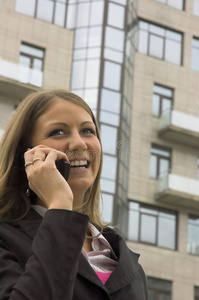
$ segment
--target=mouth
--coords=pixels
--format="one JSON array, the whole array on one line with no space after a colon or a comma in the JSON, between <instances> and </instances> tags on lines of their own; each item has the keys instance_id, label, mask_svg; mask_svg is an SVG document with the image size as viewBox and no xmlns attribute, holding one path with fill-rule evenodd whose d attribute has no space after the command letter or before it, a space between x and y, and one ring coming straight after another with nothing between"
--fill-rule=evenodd
<instances>
[{"instance_id":1,"label":"mouth","mask_svg":"<svg viewBox=\"0 0 199 300\"><path fill-rule=\"evenodd\" d=\"M85 160L73 160L71 161L70 162L70 167L73 169L87 169L89 167L90 163L89 161Z\"/></svg>"}]
</instances>

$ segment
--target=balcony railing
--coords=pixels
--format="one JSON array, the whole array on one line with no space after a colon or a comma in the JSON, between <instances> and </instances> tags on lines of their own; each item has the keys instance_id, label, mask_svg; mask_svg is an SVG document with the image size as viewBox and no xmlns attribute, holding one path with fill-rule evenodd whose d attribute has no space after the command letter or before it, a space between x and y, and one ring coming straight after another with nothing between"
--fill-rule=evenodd
<instances>
[{"instance_id":1,"label":"balcony railing","mask_svg":"<svg viewBox=\"0 0 199 300\"><path fill-rule=\"evenodd\" d=\"M155 197L157 201L160 201L165 203L169 203L175 205L186 207L197 209L199 209L199 180L193 179L178 175L174 174L166 174L166 175L159 179L158 182L157 193Z\"/></svg>"},{"instance_id":2,"label":"balcony railing","mask_svg":"<svg viewBox=\"0 0 199 300\"><path fill-rule=\"evenodd\" d=\"M161 116L159 123L158 134L159 137L178 142L189 145L190 146L199 147L199 117L192 116L178 111L172 110L173 111L168 111L168 112Z\"/></svg>"},{"instance_id":3,"label":"balcony railing","mask_svg":"<svg viewBox=\"0 0 199 300\"><path fill-rule=\"evenodd\" d=\"M39 70L33 69L21 64L19 64L4 60L0 59L0 76L1 76L16 80L23 83L27 83L40 87L42 86L43 72Z\"/></svg>"}]
</instances>

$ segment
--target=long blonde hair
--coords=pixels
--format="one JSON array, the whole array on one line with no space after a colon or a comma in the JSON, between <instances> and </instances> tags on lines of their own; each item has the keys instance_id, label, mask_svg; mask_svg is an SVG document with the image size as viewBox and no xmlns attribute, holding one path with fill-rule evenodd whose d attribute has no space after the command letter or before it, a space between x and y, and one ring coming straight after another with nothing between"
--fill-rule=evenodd
<instances>
[{"instance_id":1,"label":"long blonde hair","mask_svg":"<svg viewBox=\"0 0 199 300\"><path fill-rule=\"evenodd\" d=\"M88 112L92 119L96 127L96 132L102 149L99 128L96 119L87 103L77 95L67 90L55 89L57 90L35 92L28 95L20 104L16 112L7 127L2 138L0 145L0 221L12 221L23 218L29 210L32 201L26 196L26 191L28 187L28 183L24 167L24 153L30 145L30 139L32 135L32 130L34 125L37 120L47 109L50 104L60 98L78 105ZM101 155L99 170L93 185L87 190L82 208L82 212L88 214L91 222L92 222L101 228L105 227L101 219L100 210L100 198L101 194L100 189L100 179L102 167L102 150Z\"/></svg>"}]
</instances>

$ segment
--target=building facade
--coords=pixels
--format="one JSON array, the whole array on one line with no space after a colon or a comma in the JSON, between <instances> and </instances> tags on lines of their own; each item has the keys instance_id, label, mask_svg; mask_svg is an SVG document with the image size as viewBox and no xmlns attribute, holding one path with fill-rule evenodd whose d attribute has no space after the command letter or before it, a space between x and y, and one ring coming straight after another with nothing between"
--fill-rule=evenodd
<instances>
[{"instance_id":1,"label":"building facade","mask_svg":"<svg viewBox=\"0 0 199 300\"><path fill-rule=\"evenodd\" d=\"M85 99L93 110L99 122L104 152L104 159L101 183L103 202L102 208L104 220L113 224L122 233L131 249L141 254L140 260L147 275L150 300L199 300L199 114L199 0L41 0L0 0L0 136L20 101L29 93L41 89L64 88L70 89Z\"/></svg>"}]
</instances>

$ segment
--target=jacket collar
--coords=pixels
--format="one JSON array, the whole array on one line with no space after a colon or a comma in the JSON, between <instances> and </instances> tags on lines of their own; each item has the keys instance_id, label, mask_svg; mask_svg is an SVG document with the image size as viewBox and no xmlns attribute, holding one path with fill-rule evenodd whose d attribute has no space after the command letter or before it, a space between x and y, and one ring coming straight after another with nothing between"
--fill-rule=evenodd
<instances>
[{"instance_id":1,"label":"jacket collar","mask_svg":"<svg viewBox=\"0 0 199 300\"><path fill-rule=\"evenodd\" d=\"M115 231L109 228L108 228L103 231L103 236L107 239L113 249L119 260L115 270L113 272L107 281L104 286L103 284L87 261L82 253L81 253L79 261L79 268L78 273L85 278L97 285L101 288L110 293L114 292L129 284L136 275L138 271L138 261L139 255L130 251L122 237ZM40 225L42 218L32 207L24 219L15 222L16 225L21 227L24 232L30 237L34 239Z\"/></svg>"}]
</instances>

